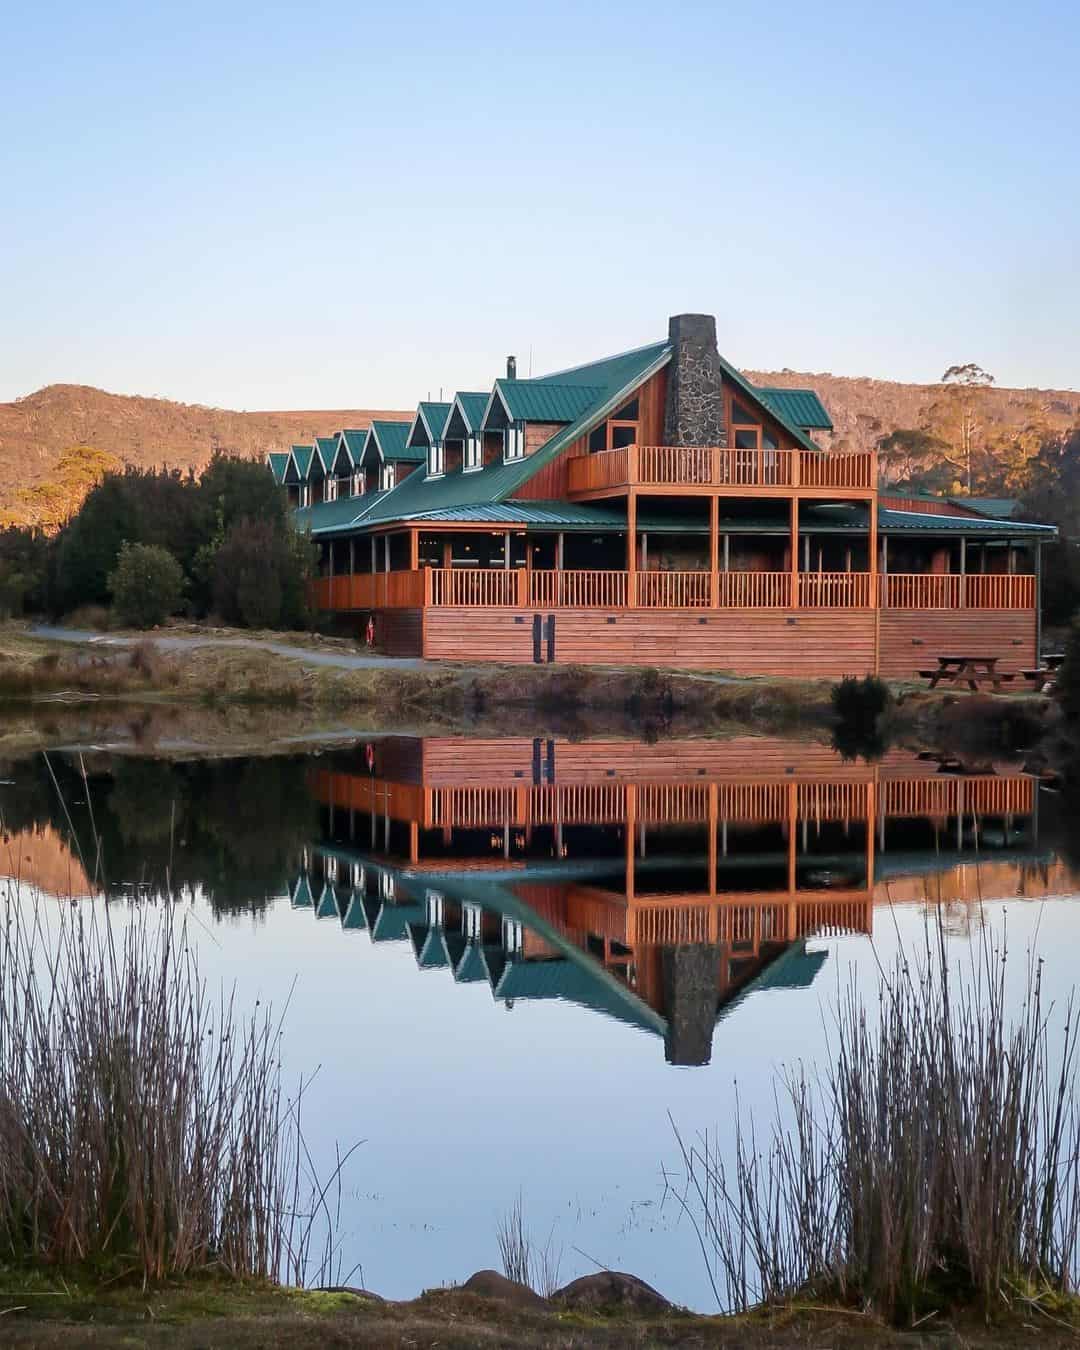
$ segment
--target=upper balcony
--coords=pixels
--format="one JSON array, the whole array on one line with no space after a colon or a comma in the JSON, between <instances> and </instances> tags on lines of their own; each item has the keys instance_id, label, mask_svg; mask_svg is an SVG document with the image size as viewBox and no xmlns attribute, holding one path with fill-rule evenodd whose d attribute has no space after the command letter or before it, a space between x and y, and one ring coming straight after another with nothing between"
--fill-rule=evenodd
<instances>
[{"instance_id":1,"label":"upper balcony","mask_svg":"<svg viewBox=\"0 0 1080 1350\"><path fill-rule=\"evenodd\" d=\"M727 494L784 495L794 490L851 492L861 495L873 492L876 482L876 456L872 451L837 454L816 451L760 448L747 449L712 446L649 446L636 444L572 457L568 462L568 493L571 497L613 494L632 487L665 492L720 491Z\"/></svg>"}]
</instances>

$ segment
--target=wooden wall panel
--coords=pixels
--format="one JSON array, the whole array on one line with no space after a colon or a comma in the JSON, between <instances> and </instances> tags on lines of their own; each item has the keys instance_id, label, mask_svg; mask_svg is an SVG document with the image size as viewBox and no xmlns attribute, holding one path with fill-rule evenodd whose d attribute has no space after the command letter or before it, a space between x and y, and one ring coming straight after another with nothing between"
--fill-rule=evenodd
<instances>
[{"instance_id":1,"label":"wooden wall panel","mask_svg":"<svg viewBox=\"0 0 1080 1350\"><path fill-rule=\"evenodd\" d=\"M422 611L418 609L388 609L374 611L376 641L380 651L387 656L413 658L422 656ZM365 612L357 612L357 635L362 638L369 614Z\"/></svg>"},{"instance_id":2,"label":"wooden wall panel","mask_svg":"<svg viewBox=\"0 0 1080 1350\"><path fill-rule=\"evenodd\" d=\"M579 438L513 493L511 498L519 500L563 500L567 497L566 463L569 458L587 452L587 438ZM667 384L667 369L665 368L645 382L637 391L639 402L639 443L644 444L661 444L663 440L663 423Z\"/></svg>"},{"instance_id":3,"label":"wooden wall panel","mask_svg":"<svg viewBox=\"0 0 1080 1350\"><path fill-rule=\"evenodd\" d=\"M554 436L565 424L561 423L527 422L525 429L525 453L528 457Z\"/></svg>"},{"instance_id":4,"label":"wooden wall panel","mask_svg":"<svg viewBox=\"0 0 1080 1350\"><path fill-rule=\"evenodd\" d=\"M884 679L914 678L916 670L934 668L938 654L966 654L998 656L1000 669L1010 671L1035 665L1036 619L1035 610L957 610L939 611L886 609L881 611L881 674Z\"/></svg>"},{"instance_id":5,"label":"wooden wall panel","mask_svg":"<svg viewBox=\"0 0 1080 1350\"><path fill-rule=\"evenodd\" d=\"M556 659L559 663L645 665L717 670L734 673L820 678L872 672L874 665L874 615L872 611L719 611L704 617L693 613L632 610L606 613L602 610L556 610ZM435 659L533 662L532 622L535 611L449 609L427 611L424 655Z\"/></svg>"},{"instance_id":6,"label":"wooden wall panel","mask_svg":"<svg viewBox=\"0 0 1080 1350\"><path fill-rule=\"evenodd\" d=\"M672 781L698 781L704 771L707 779L785 783L802 776L848 782L868 782L881 778L926 778L928 766L912 751L893 747L876 763L844 761L836 750L820 741L746 735L722 739L694 738L663 740L648 743L630 739L554 740L555 782L576 784ZM533 738L488 738L441 736L424 740L424 784L430 788L476 782L486 785L500 783L526 790L531 786L534 749ZM546 739L541 748L546 761Z\"/></svg>"}]
</instances>

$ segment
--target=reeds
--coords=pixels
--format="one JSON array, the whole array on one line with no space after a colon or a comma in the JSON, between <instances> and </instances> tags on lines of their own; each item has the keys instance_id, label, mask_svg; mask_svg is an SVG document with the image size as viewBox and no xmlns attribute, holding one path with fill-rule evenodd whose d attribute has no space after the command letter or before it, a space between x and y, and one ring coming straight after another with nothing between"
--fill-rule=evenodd
<instances>
[{"instance_id":1,"label":"reeds","mask_svg":"<svg viewBox=\"0 0 1080 1350\"><path fill-rule=\"evenodd\" d=\"M111 912L89 904L42 907L10 884L0 906L4 926L0 946L0 1263L90 1265L158 1279L214 1269L231 1277L300 1278L310 1273L313 1227L330 1213L313 1179L300 1133L299 1102L284 1099L278 1055L280 1029L265 1006L244 1017L231 994L209 995L184 925L166 910ZM316 1276L323 1276L334 1253L329 1235ZM301 1206L310 1186L318 1202Z\"/></svg>"},{"instance_id":2,"label":"reeds","mask_svg":"<svg viewBox=\"0 0 1080 1350\"><path fill-rule=\"evenodd\" d=\"M835 1060L820 1077L800 1066L779 1076L776 1116L763 1147L737 1107L734 1167L728 1165L715 1135L681 1146L687 1181L678 1193L695 1226L719 1302L736 1310L805 1296L840 1299L903 1323L943 1307L974 1303L987 1312L1004 1301L1075 1290L1080 1229L1080 1131L1073 1083L1077 1037L1073 1007L1060 1010L1053 1036L1042 993L1040 965L1031 965L1016 1017L1006 1015L1006 950L992 950L988 936L963 977L950 969L942 937L914 970L901 959L881 987L876 1028L852 988L838 1001Z\"/></svg>"},{"instance_id":3,"label":"reeds","mask_svg":"<svg viewBox=\"0 0 1080 1350\"><path fill-rule=\"evenodd\" d=\"M522 1193L518 1192L513 1208L498 1221L496 1233L504 1274L509 1279L527 1286L545 1298L551 1297L558 1288L563 1251L562 1246L554 1245L554 1228L549 1232L547 1240L541 1245L533 1238L525 1223Z\"/></svg>"}]
</instances>

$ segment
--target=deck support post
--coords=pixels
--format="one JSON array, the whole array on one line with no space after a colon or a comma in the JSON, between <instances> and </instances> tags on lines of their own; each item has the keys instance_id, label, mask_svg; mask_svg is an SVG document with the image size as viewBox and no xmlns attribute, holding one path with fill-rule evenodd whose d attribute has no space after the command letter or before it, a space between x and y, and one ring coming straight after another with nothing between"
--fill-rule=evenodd
<instances>
[{"instance_id":1,"label":"deck support post","mask_svg":"<svg viewBox=\"0 0 1080 1350\"><path fill-rule=\"evenodd\" d=\"M965 607L966 603L966 584L967 560L967 543L966 536L961 536L960 543L960 575L959 598L958 603L959 607Z\"/></svg>"},{"instance_id":2,"label":"deck support post","mask_svg":"<svg viewBox=\"0 0 1080 1350\"><path fill-rule=\"evenodd\" d=\"M799 499L797 494L793 494L790 503L790 567L791 577L790 606L794 608L799 608L799 561L798 552L799 530Z\"/></svg>"},{"instance_id":3,"label":"deck support post","mask_svg":"<svg viewBox=\"0 0 1080 1350\"><path fill-rule=\"evenodd\" d=\"M1035 544L1035 617L1036 621L1035 636L1035 665L1039 666L1041 662L1042 634L1042 589L1043 567L1043 547L1042 540L1038 539Z\"/></svg>"},{"instance_id":4,"label":"deck support post","mask_svg":"<svg viewBox=\"0 0 1080 1350\"><path fill-rule=\"evenodd\" d=\"M709 543L710 547L709 562L710 573L709 588L709 603L711 608L717 608L719 604L719 494L712 494L709 499L710 509Z\"/></svg>"},{"instance_id":5,"label":"deck support post","mask_svg":"<svg viewBox=\"0 0 1080 1350\"><path fill-rule=\"evenodd\" d=\"M349 575L355 575L355 542L354 537L350 536L349 543Z\"/></svg>"},{"instance_id":6,"label":"deck support post","mask_svg":"<svg viewBox=\"0 0 1080 1350\"><path fill-rule=\"evenodd\" d=\"M723 571L726 573L730 572L730 536L726 531L723 536Z\"/></svg>"},{"instance_id":7,"label":"deck support post","mask_svg":"<svg viewBox=\"0 0 1080 1350\"><path fill-rule=\"evenodd\" d=\"M632 904L635 899L635 849L637 806L637 784L629 783L626 787L625 853L626 873L626 896L628 903Z\"/></svg>"},{"instance_id":8,"label":"deck support post","mask_svg":"<svg viewBox=\"0 0 1080 1350\"><path fill-rule=\"evenodd\" d=\"M565 538L564 532L560 531L557 536L556 559L556 570L560 571L564 570Z\"/></svg>"},{"instance_id":9,"label":"deck support post","mask_svg":"<svg viewBox=\"0 0 1080 1350\"><path fill-rule=\"evenodd\" d=\"M444 538L442 546L442 568L449 571L452 567L452 543L448 538Z\"/></svg>"},{"instance_id":10,"label":"deck support post","mask_svg":"<svg viewBox=\"0 0 1080 1350\"><path fill-rule=\"evenodd\" d=\"M869 520L868 555L868 568L870 575L870 595L869 602L874 608L878 608L878 598L877 594L878 548L879 527L878 522L878 499L876 491L870 500Z\"/></svg>"},{"instance_id":11,"label":"deck support post","mask_svg":"<svg viewBox=\"0 0 1080 1350\"><path fill-rule=\"evenodd\" d=\"M388 532L383 536L384 540L384 569L387 574L391 569L391 537Z\"/></svg>"},{"instance_id":12,"label":"deck support post","mask_svg":"<svg viewBox=\"0 0 1080 1350\"><path fill-rule=\"evenodd\" d=\"M334 542L332 538L328 544L328 577L332 583L334 576Z\"/></svg>"},{"instance_id":13,"label":"deck support post","mask_svg":"<svg viewBox=\"0 0 1080 1350\"><path fill-rule=\"evenodd\" d=\"M377 570L376 541L376 537L373 533L370 538L370 573L375 574Z\"/></svg>"},{"instance_id":14,"label":"deck support post","mask_svg":"<svg viewBox=\"0 0 1080 1350\"><path fill-rule=\"evenodd\" d=\"M503 536L504 554L504 570L510 570L511 562L511 531L505 531Z\"/></svg>"},{"instance_id":15,"label":"deck support post","mask_svg":"<svg viewBox=\"0 0 1080 1350\"><path fill-rule=\"evenodd\" d=\"M419 533L417 529L414 528L409 530L409 571L417 571L419 567L419 551L418 547Z\"/></svg>"},{"instance_id":16,"label":"deck support post","mask_svg":"<svg viewBox=\"0 0 1080 1350\"><path fill-rule=\"evenodd\" d=\"M637 551L637 500L635 491L631 489L628 494L627 511L627 606L631 608L636 607L637 593L636 577Z\"/></svg>"}]
</instances>

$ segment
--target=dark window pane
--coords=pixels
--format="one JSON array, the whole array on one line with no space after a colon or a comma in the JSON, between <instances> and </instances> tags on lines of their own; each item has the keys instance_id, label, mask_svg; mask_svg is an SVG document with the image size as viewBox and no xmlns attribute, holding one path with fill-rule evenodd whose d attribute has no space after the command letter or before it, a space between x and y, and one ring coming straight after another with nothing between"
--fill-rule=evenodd
<instances>
[{"instance_id":1,"label":"dark window pane","mask_svg":"<svg viewBox=\"0 0 1080 1350\"><path fill-rule=\"evenodd\" d=\"M617 426L612 428L612 441L613 447L621 447L634 444L637 438L637 427Z\"/></svg>"},{"instance_id":2,"label":"dark window pane","mask_svg":"<svg viewBox=\"0 0 1080 1350\"><path fill-rule=\"evenodd\" d=\"M735 430L735 449L756 449L758 446L758 434L756 429L750 430Z\"/></svg>"},{"instance_id":3,"label":"dark window pane","mask_svg":"<svg viewBox=\"0 0 1080 1350\"><path fill-rule=\"evenodd\" d=\"M766 449L773 450L778 449L775 437L767 430L762 430L762 447Z\"/></svg>"},{"instance_id":4,"label":"dark window pane","mask_svg":"<svg viewBox=\"0 0 1080 1350\"><path fill-rule=\"evenodd\" d=\"M637 421L639 415L639 406L638 399L635 398L614 414L613 420Z\"/></svg>"},{"instance_id":5,"label":"dark window pane","mask_svg":"<svg viewBox=\"0 0 1080 1350\"><path fill-rule=\"evenodd\" d=\"M589 436L588 446L590 453L605 450L607 446L606 438L607 434L606 424L602 424L591 432Z\"/></svg>"},{"instance_id":6,"label":"dark window pane","mask_svg":"<svg viewBox=\"0 0 1080 1350\"><path fill-rule=\"evenodd\" d=\"M732 405L732 422L738 424L756 424L758 419L753 414L748 411L737 401L733 400Z\"/></svg>"}]
</instances>

